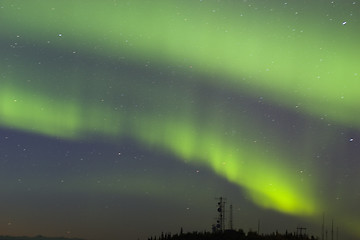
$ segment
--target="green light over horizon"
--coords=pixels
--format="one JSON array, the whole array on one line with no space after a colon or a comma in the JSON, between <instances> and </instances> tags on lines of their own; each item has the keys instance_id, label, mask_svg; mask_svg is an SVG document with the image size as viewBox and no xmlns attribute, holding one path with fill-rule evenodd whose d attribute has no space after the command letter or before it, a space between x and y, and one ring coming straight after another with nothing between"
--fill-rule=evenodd
<instances>
[{"instance_id":1,"label":"green light over horizon","mask_svg":"<svg viewBox=\"0 0 360 240\"><path fill-rule=\"evenodd\" d=\"M171 112L169 117L155 118L147 114L128 113L127 119L121 122L119 114L94 106L84 109L74 101L68 103L64 101L55 101L49 97L30 95L23 91L17 92L9 88L3 88L0 94L3 98L1 102L0 120L4 125L47 135L71 139L77 139L96 134L101 134L112 138L116 135L120 136L123 134L131 136L146 145L167 149L181 158L194 164L200 164L210 167L218 174L232 182L245 188L253 200L262 207L274 209L290 214L303 215L310 215L316 212L315 199L304 199L304 196L309 196L310 185L302 188L298 179L286 173L289 169L284 162L275 160L273 156L262 156L249 146L239 146L239 139L235 138L224 139L222 127L214 127L214 125L204 126L199 125L190 112ZM116 119L116 122L110 123L111 119ZM103 118L107 115L110 121ZM210 123L217 120L209 119ZM297 185L297 192L293 189ZM118 129L127 129L122 132Z\"/></svg>"},{"instance_id":2,"label":"green light over horizon","mask_svg":"<svg viewBox=\"0 0 360 240\"><path fill-rule=\"evenodd\" d=\"M332 20L318 13L312 14L308 12L311 7L323 11L309 1L305 10L290 1L293 6L290 10L274 4L273 10L258 7L258 1L253 1L252 6L245 2L219 4L214 1L130 1L92 1L85 3L76 0L67 3L50 1L4 1L0 10L0 27L8 39L14 39L25 44L36 44L46 48L103 58L124 59L138 66L141 72L147 63L165 71L169 65L178 67L183 75L190 74L201 77L181 80L185 88L194 82L246 93L255 99L261 96L266 97L272 103L312 119L323 119L360 130L359 94L360 89L358 21L347 22L336 15ZM190 163L204 165L229 181L244 188L253 202L262 207L300 216L318 216L322 204L313 192L317 185L316 178L303 182L296 175L285 157L280 154L281 146L273 143L275 150L263 151L267 146L263 144L252 145L241 139L241 134L257 129L256 121L249 123L242 118L242 113L233 113L231 109L222 110L232 118L218 117L221 107L204 108L197 103L201 96L191 95L185 99L183 89L169 89L162 86L153 86L149 83L137 86L138 80L127 74L114 77L104 71L99 73L99 78L89 75L84 69L60 68L46 68L26 66L32 56L14 57L2 61L0 99L0 125L54 137L69 139L84 139L99 135L115 141L122 137L129 137L146 146L165 150ZM107 99L118 98L123 87L129 92L122 109ZM224 125L231 125L239 133L235 136L224 136ZM102 90L99 94L87 94L85 87ZM18 72L39 71L35 78ZM139 110L134 102L144 102L146 111ZM29 86L22 84L32 77L37 84ZM111 82L111 89L103 88L103 82ZM54 81L61 86L59 91L51 86ZM6 64L11 65L14 73L6 68ZM48 71L57 75L51 80ZM324 22L327 29L318 29ZM58 72L66 72L63 79ZM103 80L110 76L112 81ZM154 92L147 92L150 87ZM181 105L176 110L175 104Z\"/></svg>"}]
</instances>

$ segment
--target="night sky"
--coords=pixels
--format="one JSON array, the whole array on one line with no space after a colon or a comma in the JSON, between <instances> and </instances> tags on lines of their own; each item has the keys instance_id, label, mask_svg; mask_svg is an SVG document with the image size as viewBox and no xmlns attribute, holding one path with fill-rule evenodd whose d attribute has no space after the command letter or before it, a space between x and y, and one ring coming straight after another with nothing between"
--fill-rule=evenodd
<instances>
[{"instance_id":1,"label":"night sky","mask_svg":"<svg viewBox=\"0 0 360 240\"><path fill-rule=\"evenodd\" d=\"M296 227L306 227L309 234L321 236L323 216L329 240L332 220L340 239L360 239L360 1L312 0L251 0L119 1L2 0L0 7L0 235L54 236L77 237L93 240L142 239L166 232L209 231L217 216L217 197L226 197L228 206L233 204L234 228L257 230L259 220L261 233L296 231Z\"/></svg>"}]
</instances>

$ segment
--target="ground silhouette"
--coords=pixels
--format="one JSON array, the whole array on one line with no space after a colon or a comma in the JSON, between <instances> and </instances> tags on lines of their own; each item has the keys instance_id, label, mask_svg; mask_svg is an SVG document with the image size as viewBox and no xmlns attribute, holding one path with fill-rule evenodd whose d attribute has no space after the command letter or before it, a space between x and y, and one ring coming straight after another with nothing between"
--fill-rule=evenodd
<instances>
[{"instance_id":1,"label":"ground silhouette","mask_svg":"<svg viewBox=\"0 0 360 240\"><path fill-rule=\"evenodd\" d=\"M257 232L251 231L247 233L240 229L241 230L229 230L213 232L200 232L182 233L182 231L178 234L173 235L170 233L163 233L159 236L151 237L147 240L318 240L318 237L310 236L303 234L299 235L299 234L290 233L286 232L285 234L281 234L276 232L269 234L258 234Z\"/></svg>"}]
</instances>

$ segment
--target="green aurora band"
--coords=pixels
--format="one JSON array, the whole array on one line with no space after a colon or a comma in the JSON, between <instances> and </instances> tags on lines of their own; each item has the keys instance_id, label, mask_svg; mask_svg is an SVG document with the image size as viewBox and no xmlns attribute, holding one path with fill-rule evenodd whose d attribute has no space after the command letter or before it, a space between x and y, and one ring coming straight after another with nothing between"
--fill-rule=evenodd
<instances>
[{"instance_id":1,"label":"green aurora band","mask_svg":"<svg viewBox=\"0 0 360 240\"><path fill-rule=\"evenodd\" d=\"M51 41L62 33L62 39L53 43L58 48L86 50L107 56L121 57L136 61L149 61L160 65L164 62L192 67L196 71L227 76L227 85L264 93L274 101L291 108L300 105L303 111L323 117L345 124L351 124L359 127L359 115L357 111L359 83L360 76L357 61L360 50L357 46L359 24L355 15L353 21L343 25L344 20L340 18L344 13L355 14L359 6L350 1L345 1L342 11L324 9L321 4L317 5L311 1L305 1L297 6L295 1L291 2L293 8L284 9L279 6L267 6L262 2L221 4L210 1L205 3L159 1L155 2L133 1L129 3L120 1L99 3L91 0L85 7L81 1L73 1L65 5L58 1L35 1L27 3L20 1L6 1L1 12L2 21L1 26L5 33L16 36L20 31L27 39Z\"/></svg>"},{"instance_id":2,"label":"green aurora band","mask_svg":"<svg viewBox=\"0 0 360 240\"><path fill-rule=\"evenodd\" d=\"M246 90L250 95L263 96L289 110L360 129L360 112L356 111L359 103L360 77L358 62L359 22L355 21L343 24L342 14L334 10L331 17L324 17L326 11L311 1L302 1L301 6L294 1L289 2L294 8L282 8L280 4L272 8L268 2L265 8L263 1L236 2L225 1L222 5L214 1L134 1L128 2L118 1L70 1L65 4L61 1L4 1L0 10L0 27L5 35L17 42L22 39L62 51L96 55L100 58L126 59L142 66L148 62L159 68L168 64L181 67L184 75L190 73L206 76L201 78L202 84L242 91ZM300 216L319 216L322 207L314 192L317 182L303 179L293 173L293 168L276 148L265 151L258 151L269 147L261 143L255 145L242 139L243 135L251 137L251 130L259 126L254 119L252 128L241 126L250 125L246 117L229 109L215 106L204 108L190 103L192 99L197 99L196 93L184 94L186 86L191 86L193 79L186 79L170 93L165 86L155 86L156 92L148 92L146 85L136 85L131 74L125 72L120 76L115 76L103 69L94 77L71 66L61 69L50 63L34 64L35 60L11 57L1 61L0 125L66 139L85 139L89 137L102 136L115 141L122 137L132 137L145 146L163 149L188 162L207 166L224 178L244 188L255 203L262 207ZM344 12L360 6L344 3ZM123 98L117 93L124 88L128 94ZM143 107L141 111L132 106L139 101ZM236 129L237 135L225 135L230 129ZM65 83L52 86L55 78ZM124 108L118 108L115 102L124 102ZM347 227L355 232L357 225ZM96 92L109 92L105 97ZM176 102L180 107L171 109ZM325 22L327 27L319 29ZM85 63L77 63L85 68ZM181 97L173 97L174 93Z\"/></svg>"}]
</instances>

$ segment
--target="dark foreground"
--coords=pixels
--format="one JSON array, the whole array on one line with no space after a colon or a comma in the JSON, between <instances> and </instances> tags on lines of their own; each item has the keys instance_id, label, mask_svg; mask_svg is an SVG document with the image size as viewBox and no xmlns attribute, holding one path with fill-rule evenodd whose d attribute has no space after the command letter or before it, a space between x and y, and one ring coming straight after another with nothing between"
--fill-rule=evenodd
<instances>
[{"instance_id":1,"label":"dark foreground","mask_svg":"<svg viewBox=\"0 0 360 240\"><path fill-rule=\"evenodd\" d=\"M305 235L305 234L288 233L282 234L276 232L271 234L265 235L260 235L255 232L248 232L246 235L243 230L227 230L223 232L216 232L212 233L208 232L202 232L182 233L173 235L169 234L165 234L163 233L159 236L151 237L147 240L314 240L318 239L317 237Z\"/></svg>"}]
</instances>

